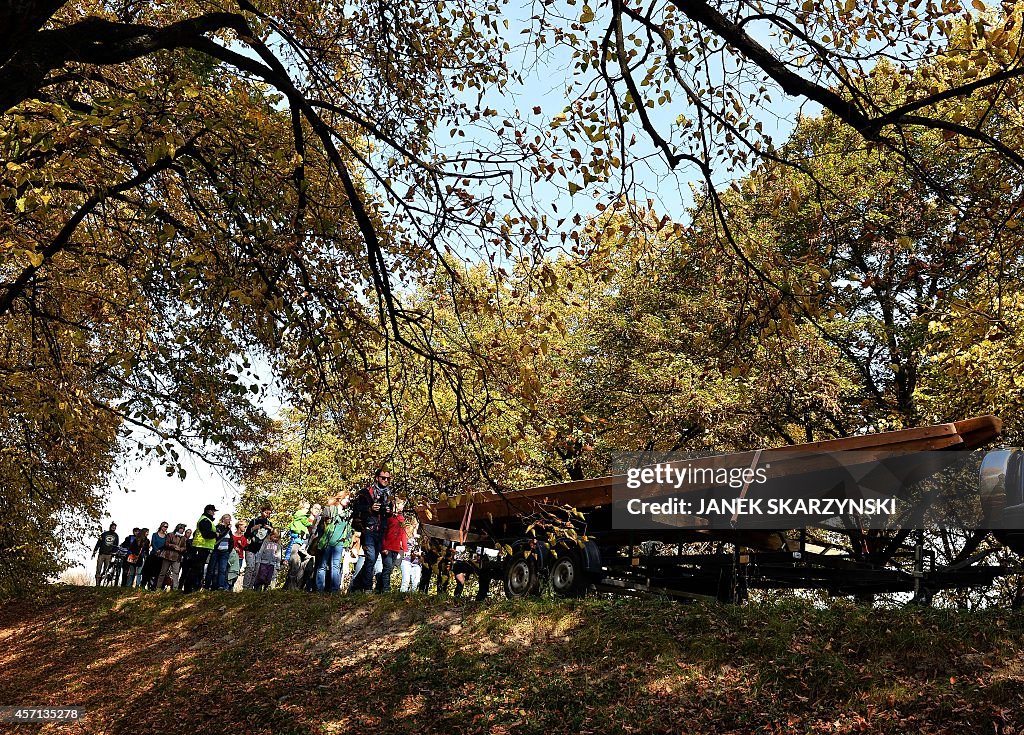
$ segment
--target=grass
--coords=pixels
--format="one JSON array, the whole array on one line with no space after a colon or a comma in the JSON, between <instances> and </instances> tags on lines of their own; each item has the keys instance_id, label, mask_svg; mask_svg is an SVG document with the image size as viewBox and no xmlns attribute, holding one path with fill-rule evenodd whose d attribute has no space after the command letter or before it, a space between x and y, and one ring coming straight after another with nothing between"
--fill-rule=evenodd
<instances>
[{"instance_id":1,"label":"grass","mask_svg":"<svg viewBox=\"0 0 1024 735\"><path fill-rule=\"evenodd\" d=\"M189 595L57 586L36 598L0 604L0 704L84 706L88 717L77 726L18 726L17 730L91 733L186 732L197 735L238 731L276 735L327 735L346 733L537 733L1020 733L1024 724L1024 616L1002 610L970 613L923 609L873 609L839 603L824 610L793 603L732 607L631 600L453 602L419 595L326 596L292 592Z\"/></svg>"}]
</instances>

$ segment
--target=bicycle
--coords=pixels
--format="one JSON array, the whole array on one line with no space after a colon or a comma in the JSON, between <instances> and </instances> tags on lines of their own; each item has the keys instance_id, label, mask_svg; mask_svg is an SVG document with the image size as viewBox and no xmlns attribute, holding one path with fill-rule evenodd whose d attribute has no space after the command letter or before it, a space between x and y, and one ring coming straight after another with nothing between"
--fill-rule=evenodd
<instances>
[{"instance_id":1,"label":"bicycle","mask_svg":"<svg viewBox=\"0 0 1024 735\"><path fill-rule=\"evenodd\" d=\"M120 586L122 575L125 567L128 554L125 550L118 549L112 556L111 560L104 571L99 581L100 586Z\"/></svg>"}]
</instances>

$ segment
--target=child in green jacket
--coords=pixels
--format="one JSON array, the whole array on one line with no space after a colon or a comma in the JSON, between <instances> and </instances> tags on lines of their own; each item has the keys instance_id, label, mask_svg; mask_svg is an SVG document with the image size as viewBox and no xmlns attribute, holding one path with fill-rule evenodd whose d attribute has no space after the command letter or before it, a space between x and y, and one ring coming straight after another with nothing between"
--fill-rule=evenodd
<instances>
[{"instance_id":1,"label":"child in green jacket","mask_svg":"<svg viewBox=\"0 0 1024 735\"><path fill-rule=\"evenodd\" d=\"M292 519L287 529L289 534L285 551L284 558L286 564L290 558L293 546L297 544L308 536L310 526L312 525L313 520L310 514L311 507L309 501L303 501L293 515Z\"/></svg>"}]
</instances>

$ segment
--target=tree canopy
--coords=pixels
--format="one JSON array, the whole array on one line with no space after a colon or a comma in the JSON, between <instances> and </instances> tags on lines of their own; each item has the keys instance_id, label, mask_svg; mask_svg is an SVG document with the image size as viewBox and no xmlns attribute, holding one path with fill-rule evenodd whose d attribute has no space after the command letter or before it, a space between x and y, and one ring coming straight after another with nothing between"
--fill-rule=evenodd
<instances>
[{"instance_id":1,"label":"tree canopy","mask_svg":"<svg viewBox=\"0 0 1024 735\"><path fill-rule=\"evenodd\" d=\"M132 439L178 474L183 447L231 467L263 442L269 424L259 403L273 377L298 401L366 382L367 357L384 339L408 343L417 317L406 313L395 290L435 266L443 232L471 220L480 232L490 220L488 205L465 194L463 184L481 176L473 156L435 151L432 136L438 124L456 124L474 114L449 91L454 78L471 87L503 82L493 38L434 3L379 6L309 3L250 4L65 2L6 6L0 55L3 169L0 175L0 319L4 348L0 364L7 410L0 419L4 440L3 481L17 516L23 494L35 499L30 516L51 525L55 507L97 512L96 495L122 439L135 429ZM60 458L76 457L79 479L66 483Z\"/></svg>"},{"instance_id":2,"label":"tree canopy","mask_svg":"<svg viewBox=\"0 0 1024 735\"><path fill-rule=\"evenodd\" d=\"M266 468L304 456L303 426L313 427L347 483L365 458L397 461L430 493L585 476L606 469L608 452L618 448L723 448L785 442L950 417L969 406L1014 406L1016 382L1007 372L954 390L1014 339L1019 293L1021 8L934 3L584 2L541 0L523 20L502 2L404 3L50 0L7 4L0 12L0 340L0 480L4 510L51 529L59 516L96 517L105 476L128 440L181 474L180 453L190 449L243 473L263 493ZM689 212L644 207L645 169L696 182ZM556 109L509 94L554 69L567 75ZM276 427L261 406L272 382L306 415ZM41 574L53 564L14 537L3 537L0 547L21 549ZM563 212L569 197L583 215Z\"/></svg>"}]
</instances>

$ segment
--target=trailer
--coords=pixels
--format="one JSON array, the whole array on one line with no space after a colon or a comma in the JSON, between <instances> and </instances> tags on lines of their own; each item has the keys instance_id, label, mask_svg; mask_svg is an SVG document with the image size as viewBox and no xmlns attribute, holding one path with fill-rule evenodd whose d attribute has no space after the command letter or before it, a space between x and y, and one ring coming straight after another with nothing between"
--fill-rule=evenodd
<instances>
[{"instance_id":1,"label":"trailer","mask_svg":"<svg viewBox=\"0 0 1024 735\"><path fill-rule=\"evenodd\" d=\"M496 558L481 556L481 584L500 579L507 597L535 596L546 583L557 596L573 597L596 592L741 602L751 590L803 589L866 598L879 593L907 592L922 603L941 590L991 585L997 577L1019 570L1002 565L985 564L987 555L975 553L988 533L1019 554L1024 548L1024 516L1024 452L998 449L984 455L978 497L990 532L981 528L960 534L957 553L940 563L924 543L924 532L913 529L889 531L862 528L848 518L811 516L782 528L727 528L708 518L669 523L656 528L623 528L613 521L613 488L623 477L614 475L506 492L470 493L417 509L421 533L426 539L500 550ZM701 458L698 466L774 466L774 479L805 493L835 464L883 466L887 480L908 489L941 469L941 458L988 445L999 437L1003 426L996 416L983 416L945 424ZM540 517L573 508L558 534L531 532L530 526ZM842 542L822 540L813 528L831 529L829 536ZM746 486L741 493L751 500L759 490Z\"/></svg>"}]
</instances>

